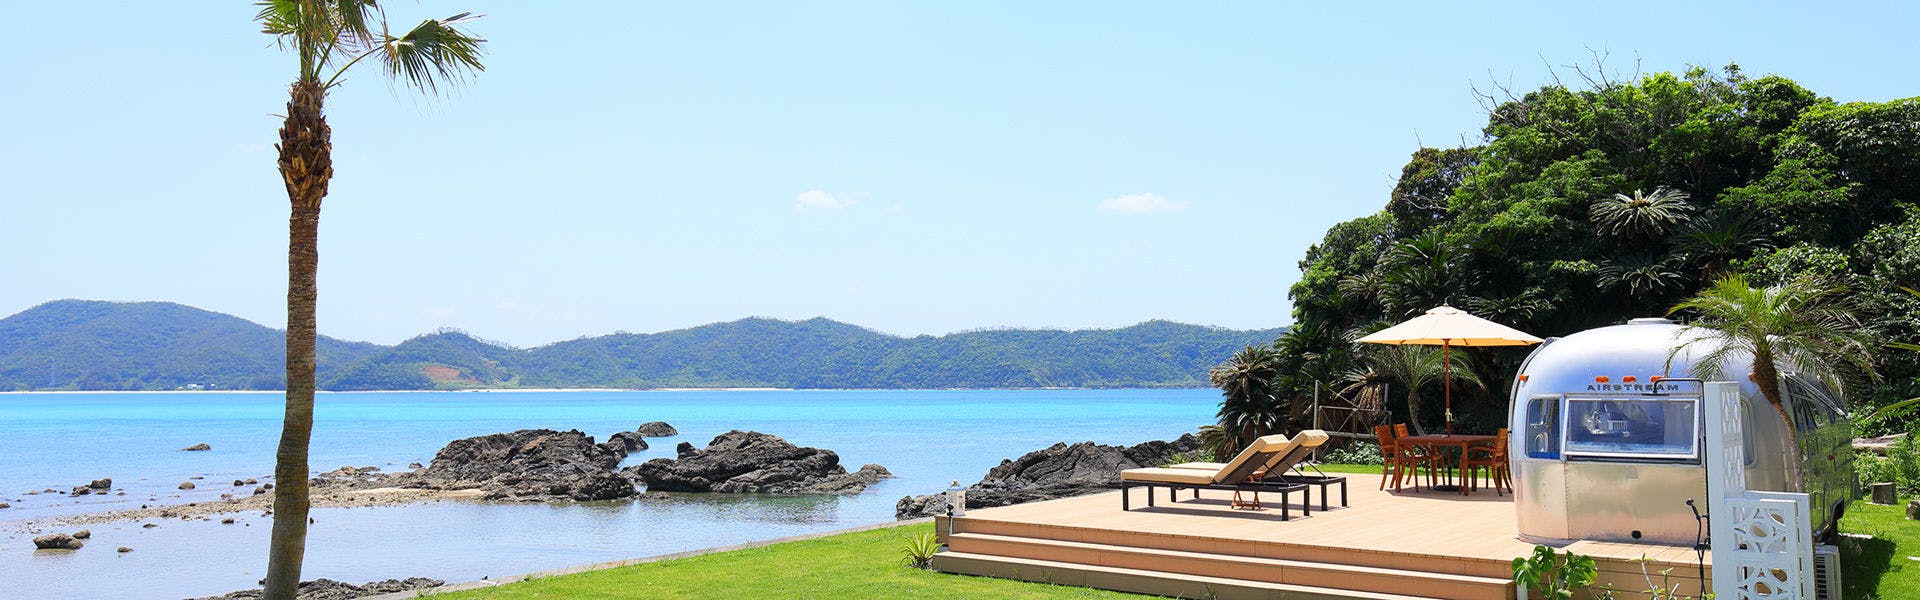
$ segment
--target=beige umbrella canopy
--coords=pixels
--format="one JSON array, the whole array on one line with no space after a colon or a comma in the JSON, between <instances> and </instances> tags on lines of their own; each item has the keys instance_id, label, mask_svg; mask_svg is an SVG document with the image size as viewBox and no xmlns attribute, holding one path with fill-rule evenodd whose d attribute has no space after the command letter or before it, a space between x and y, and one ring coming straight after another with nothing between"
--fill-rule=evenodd
<instances>
[{"instance_id":1,"label":"beige umbrella canopy","mask_svg":"<svg viewBox=\"0 0 1920 600\"><path fill-rule=\"evenodd\" d=\"M1446 305L1426 311L1423 315L1360 338L1356 342L1377 344L1442 346L1444 354L1443 365L1447 372L1443 381L1446 391L1446 412L1447 432L1451 434L1451 401L1450 348L1456 345L1465 347L1520 346L1541 343L1541 339L1513 328L1480 318Z\"/></svg>"}]
</instances>

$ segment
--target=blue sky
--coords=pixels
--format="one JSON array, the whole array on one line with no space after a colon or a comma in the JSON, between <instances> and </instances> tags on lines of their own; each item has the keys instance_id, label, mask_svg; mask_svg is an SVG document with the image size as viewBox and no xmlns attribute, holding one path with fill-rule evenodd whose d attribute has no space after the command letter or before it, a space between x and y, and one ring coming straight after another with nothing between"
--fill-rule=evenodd
<instances>
[{"instance_id":1,"label":"blue sky","mask_svg":"<svg viewBox=\"0 0 1920 600\"><path fill-rule=\"evenodd\" d=\"M469 9L487 15L472 27L490 40L487 72L446 100L418 100L366 70L329 97L338 171L322 223L321 332L387 344L445 325L521 346L619 330L653 332L748 316L829 317L907 336L995 326L1118 327L1154 317L1241 328L1285 325L1296 262L1329 225L1378 210L1407 156L1419 146L1475 142L1484 119L1469 86L1495 79L1528 89L1547 81L1548 66L1588 60L1589 47L1609 52L1615 69L1655 71L1738 61L1750 74L1779 73L1843 102L1915 96L1920 56L1910 38L1920 10L1892 3L1834 7L1795 3L1191 3L572 3L395 1L396 27ZM0 37L0 315L58 298L177 301L278 326L284 322L285 201L270 149L294 63L253 26L246 2L33 3L10 8Z\"/></svg>"}]
</instances>

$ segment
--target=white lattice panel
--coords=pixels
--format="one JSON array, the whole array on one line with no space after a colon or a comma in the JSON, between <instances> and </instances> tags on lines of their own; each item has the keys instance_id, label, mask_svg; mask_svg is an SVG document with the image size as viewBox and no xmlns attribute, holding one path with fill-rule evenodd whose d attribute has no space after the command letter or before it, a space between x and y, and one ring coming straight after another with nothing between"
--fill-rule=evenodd
<instances>
[{"instance_id":1,"label":"white lattice panel","mask_svg":"<svg viewBox=\"0 0 1920 600\"><path fill-rule=\"evenodd\" d=\"M1748 491L1745 486L1742 419L1743 404L1737 383L1708 382L1703 403L1706 441L1711 545L1713 556L1713 590L1722 600L1800 600L1813 598L1813 555L1810 526L1810 497L1806 494Z\"/></svg>"}]
</instances>

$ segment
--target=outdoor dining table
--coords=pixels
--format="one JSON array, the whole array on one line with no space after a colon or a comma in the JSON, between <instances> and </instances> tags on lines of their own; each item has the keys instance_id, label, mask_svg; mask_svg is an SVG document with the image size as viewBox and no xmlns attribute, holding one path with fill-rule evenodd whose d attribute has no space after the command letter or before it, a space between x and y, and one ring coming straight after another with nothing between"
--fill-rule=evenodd
<instances>
[{"instance_id":1,"label":"outdoor dining table","mask_svg":"<svg viewBox=\"0 0 1920 600\"><path fill-rule=\"evenodd\" d=\"M1465 461L1468 450L1473 445L1490 443L1497 438L1493 435L1437 434L1425 434L1398 438L1398 442L1423 447L1435 452L1445 448L1458 448L1456 464L1449 467L1446 478L1447 482L1446 486L1435 486L1437 490L1450 491L1447 486L1453 486L1452 480L1453 467L1458 466L1464 479L1465 473ZM1466 485L1456 486L1462 495L1466 495L1468 490Z\"/></svg>"}]
</instances>

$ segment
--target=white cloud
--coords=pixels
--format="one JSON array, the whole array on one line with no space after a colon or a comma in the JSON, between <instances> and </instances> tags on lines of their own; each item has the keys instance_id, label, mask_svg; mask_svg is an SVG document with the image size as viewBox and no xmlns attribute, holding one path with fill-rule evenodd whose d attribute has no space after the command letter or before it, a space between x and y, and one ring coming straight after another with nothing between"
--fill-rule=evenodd
<instances>
[{"instance_id":1,"label":"white cloud","mask_svg":"<svg viewBox=\"0 0 1920 600\"><path fill-rule=\"evenodd\" d=\"M795 199L795 211L822 210L842 210L850 208L860 203L868 195L863 192L830 192L823 190L815 189L801 192Z\"/></svg>"},{"instance_id":2,"label":"white cloud","mask_svg":"<svg viewBox=\"0 0 1920 600\"><path fill-rule=\"evenodd\" d=\"M1189 203L1183 201L1177 202L1152 193L1142 193L1121 196L1107 199L1099 203L1098 209L1102 211L1120 212L1142 214L1146 213L1175 212L1185 211L1189 207Z\"/></svg>"}]
</instances>

